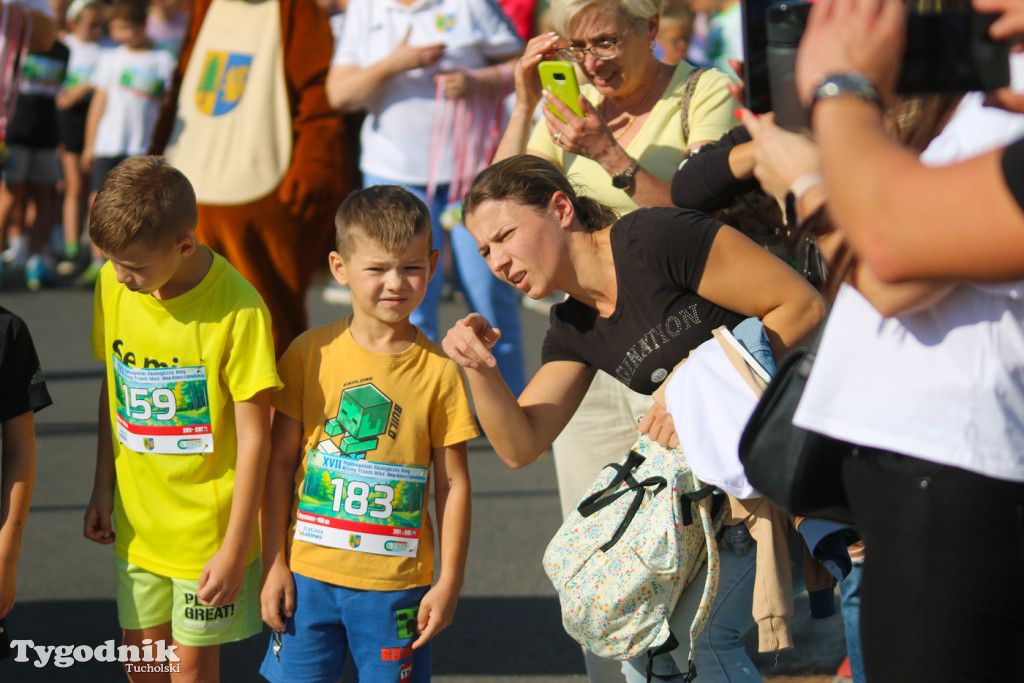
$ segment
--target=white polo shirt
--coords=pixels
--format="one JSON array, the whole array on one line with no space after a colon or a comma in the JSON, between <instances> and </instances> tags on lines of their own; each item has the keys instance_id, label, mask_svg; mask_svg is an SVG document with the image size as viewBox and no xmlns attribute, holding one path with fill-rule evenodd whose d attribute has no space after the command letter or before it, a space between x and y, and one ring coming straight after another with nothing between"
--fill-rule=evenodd
<instances>
[{"instance_id":1,"label":"white polo shirt","mask_svg":"<svg viewBox=\"0 0 1024 683\"><path fill-rule=\"evenodd\" d=\"M365 104L367 115L361 131L361 171L401 183L422 185L427 183L437 74L455 70L472 70L517 53L523 46L511 23L494 0L421 0L408 8L396 0L352 0L346 10L343 31L334 53L333 64L353 64L366 68L388 56L410 29L409 44L414 46L445 43L445 56L432 67L408 71L385 82ZM443 155L437 181L443 183L449 182L453 174L450 149Z\"/></svg>"}]
</instances>

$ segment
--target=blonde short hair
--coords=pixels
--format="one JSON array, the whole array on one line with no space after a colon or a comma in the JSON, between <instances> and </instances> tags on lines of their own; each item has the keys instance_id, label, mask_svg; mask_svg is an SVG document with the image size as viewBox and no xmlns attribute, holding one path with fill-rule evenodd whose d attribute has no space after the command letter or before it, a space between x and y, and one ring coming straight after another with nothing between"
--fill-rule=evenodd
<instances>
[{"instance_id":1,"label":"blonde short hair","mask_svg":"<svg viewBox=\"0 0 1024 683\"><path fill-rule=\"evenodd\" d=\"M392 253L402 253L416 235L427 233L427 244L432 244L432 225L429 212L424 202L407 189L392 185L376 185L351 193L338 209L335 216L336 236L336 249L343 259L349 259L356 249L357 239L367 239Z\"/></svg>"},{"instance_id":2,"label":"blonde short hair","mask_svg":"<svg viewBox=\"0 0 1024 683\"><path fill-rule=\"evenodd\" d=\"M659 13L661 0L551 0L551 16L555 32L562 36L567 36L571 24L585 11L592 8L597 8L617 12L622 18L637 21L644 21Z\"/></svg>"},{"instance_id":3,"label":"blonde short hair","mask_svg":"<svg viewBox=\"0 0 1024 683\"><path fill-rule=\"evenodd\" d=\"M89 236L94 245L106 254L117 254L130 245L141 243L149 248L163 248L172 246L178 239L195 231L198 215L195 193L188 179L161 156L135 156L123 161L107 174L96 196L90 213Z\"/></svg>"}]
</instances>

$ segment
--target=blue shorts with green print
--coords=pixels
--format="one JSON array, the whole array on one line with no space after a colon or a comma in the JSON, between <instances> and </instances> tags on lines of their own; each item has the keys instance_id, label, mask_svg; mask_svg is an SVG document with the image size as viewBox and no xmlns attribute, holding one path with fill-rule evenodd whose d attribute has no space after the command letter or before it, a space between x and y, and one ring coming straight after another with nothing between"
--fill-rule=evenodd
<instances>
[{"instance_id":1,"label":"blue shorts with green print","mask_svg":"<svg viewBox=\"0 0 1024 683\"><path fill-rule=\"evenodd\" d=\"M351 656L356 681L367 683L425 683L430 681L431 660L429 643L412 651L411 644L416 640L416 616L419 604L430 586L397 591L358 590L334 585L293 573L296 594L294 616L285 620L286 631L272 638L259 673L273 683L333 683L341 680L345 661Z\"/></svg>"}]
</instances>

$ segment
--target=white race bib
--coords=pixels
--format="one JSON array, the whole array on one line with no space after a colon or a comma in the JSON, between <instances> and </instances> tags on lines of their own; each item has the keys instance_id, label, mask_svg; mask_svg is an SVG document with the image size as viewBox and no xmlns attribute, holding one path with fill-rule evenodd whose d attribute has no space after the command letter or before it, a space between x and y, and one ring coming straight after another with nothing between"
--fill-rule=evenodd
<instances>
[{"instance_id":1,"label":"white race bib","mask_svg":"<svg viewBox=\"0 0 1024 683\"><path fill-rule=\"evenodd\" d=\"M421 529L428 471L426 467L406 466L355 459L340 455L329 455L311 448L307 456L307 468L301 491L295 534L296 539L328 547L389 556L416 557Z\"/></svg>"},{"instance_id":2,"label":"white race bib","mask_svg":"<svg viewBox=\"0 0 1024 683\"><path fill-rule=\"evenodd\" d=\"M210 453L213 449L213 438L206 379L205 366L138 368L127 366L113 355L117 430L119 443L138 453L185 454Z\"/></svg>"}]
</instances>

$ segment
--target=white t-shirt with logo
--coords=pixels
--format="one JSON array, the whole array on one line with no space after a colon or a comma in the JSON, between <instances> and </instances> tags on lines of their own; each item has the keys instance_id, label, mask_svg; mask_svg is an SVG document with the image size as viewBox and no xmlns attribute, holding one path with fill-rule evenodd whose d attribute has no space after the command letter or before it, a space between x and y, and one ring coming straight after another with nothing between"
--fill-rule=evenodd
<instances>
[{"instance_id":1,"label":"white t-shirt with logo","mask_svg":"<svg viewBox=\"0 0 1024 683\"><path fill-rule=\"evenodd\" d=\"M113 49L117 45L104 38L95 42L89 42L83 41L70 32L62 39L70 52L64 86L68 88L81 84L89 83L101 56L107 50Z\"/></svg>"},{"instance_id":2,"label":"white t-shirt with logo","mask_svg":"<svg viewBox=\"0 0 1024 683\"><path fill-rule=\"evenodd\" d=\"M95 135L94 154L98 157L131 156L145 154L148 149L163 97L176 65L176 58L163 50L134 51L120 45L117 49L105 50L97 63L90 80L94 87L106 92L106 105Z\"/></svg>"},{"instance_id":3,"label":"white t-shirt with logo","mask_svg":"<svg viewBox=\"0 0 1024 683\"><path fill-rule=\"evenodd\" d=\"M332 60L333 64L353 64L366 68L387 57L410 29L409 44L415 46L445 43L445 56L431 67L407 71L386 81L365 104L367 115L361 131L362 152L360 166L363 172L387 178L400 183L423 185L427 182L437 74L455 70L470 70L487 66L490 60L514 56L523 46L510 22L494 0L421 0L408 8L395 0L352 0L346 9L344 27ZM450 152L443 155L437 178L439 182L450 182L453 172Z\"/></svg>"}]
</instances>

